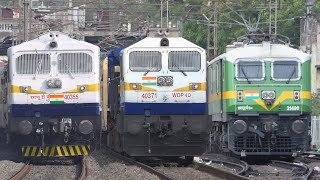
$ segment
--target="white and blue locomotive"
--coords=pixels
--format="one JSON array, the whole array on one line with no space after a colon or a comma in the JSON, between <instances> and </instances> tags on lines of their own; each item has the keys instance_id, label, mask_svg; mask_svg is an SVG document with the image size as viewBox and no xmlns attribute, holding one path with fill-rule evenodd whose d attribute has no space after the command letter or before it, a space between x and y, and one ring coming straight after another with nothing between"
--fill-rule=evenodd
<instances>
[{"instance_id":1,"label":"white and blue locomotive","mask_svg":"<svg viewBox=\"0 0 320 180\"><path fill-rule=\"evenodd\" d=\"M154 31L150 30L148 37L130 46L125 48L121 51L117 50L108 55L109 73L109 92L108 140L108 145L117 151L126 153L132 156L185 156L192 160L193 156L202 154L206 150L210 129L210 121L207 114L206 81L206 51L200 47L190 42L183 38L177 36L177 32L169 32L166 30Z\"/></svg>"},{"instance_id":2,"label":"white and blue locomotive","mask_svg":"<svg viewBox=\"0 0 320 180\"><path fill-rule=\"evenodd\" d=\"M56 32L51 32L40 36L36 39L26 42L8 49L8 66L2 82L4 105L4 115L3 122L6 126L8 133L9 140L17 145L19 154L25 157L45 156L43 157L88 155L93 148L92 146L99 133L101 128L100 109L99 60L100 50L97 46L70 38L62 33Z\"/></svg>"}]
</instances>

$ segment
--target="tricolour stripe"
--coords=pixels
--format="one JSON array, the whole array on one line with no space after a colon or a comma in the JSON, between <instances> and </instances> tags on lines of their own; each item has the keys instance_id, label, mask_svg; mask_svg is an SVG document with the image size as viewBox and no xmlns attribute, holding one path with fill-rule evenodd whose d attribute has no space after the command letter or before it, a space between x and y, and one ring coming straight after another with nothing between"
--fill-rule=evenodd
<instances>
[{"instance_id":1,"label":"tricolour stripe","mask_svg":"<svg viewBox=\"0 0 320 180\"><path fill-rule=\"evenodd\" d=\"M156 80L156 77L142 77L142 80Z\"/></svg>"},{"instance_id":2,"label":"tricolour stripe","mask_svg":"<svg viewBox=\"0 0 320 180\"><path fill-rule=\"evenodd\" d=\"M64 95L62 94L50 94L49 97L52 98L64 98Z\"/></svg>"},{"instance_id":3,"label":"tricolour stripe","mask_svg":"<svg viewBox=\"0 0 320 180\"><path fill-rule=\"evenodd\" d=\"M64 104L64 101L50 101L50 104Z\"/></svg>"},{"instance_id":4,"label":"tricolour stripe","mask_svg":"<svg viewBox=\"0 0 320 180\"><path fill-rule=\"evenodd\" d=\"M150 82L146 83L142 83L142 86L156 86L158 84L156 82L152 83L154 82Z\"/></svg>"}]
</instances>

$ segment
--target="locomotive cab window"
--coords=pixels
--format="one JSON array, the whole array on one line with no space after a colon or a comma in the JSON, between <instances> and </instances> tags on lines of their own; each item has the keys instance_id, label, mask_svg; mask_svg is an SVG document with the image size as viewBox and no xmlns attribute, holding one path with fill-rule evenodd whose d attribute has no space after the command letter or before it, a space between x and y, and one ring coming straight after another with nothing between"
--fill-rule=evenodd
<instances>
[{"instance_id":1,"label":"locomotive cab window","mask_svg":"<svg viewBox=\"0 0 320 180\"><path fill-rule=\"evenodd\" d=\"M274 60L272 63L272 69L271 67L272 75L272 79L278 81L295 81L300 79L300 64L298 60Z\"/></svg>"},{"instance_id":2,"label":"locomotive cab window","mask_svg":"<svg viewBox=\"0 0 320 180\"><path fill-rule=\"evenodd\" d=\"M129 67L131 71L140 72L156 72L161 70L162 66L161 57L161 53L158 51L134 51L129 54Z\"/></svg>"},{"instance_id":3,"label":"locomotive cab window","mask_svg":"<svg viewBox=\"0 0 320 180\"><path fill-rule=\"evenodd\" d=\"M265 75L264 62L260 60L250 59L241 59L236 61L236 79L239 81L260 81L264 79Z\"/></svg>"},{"instance_id":4,"label":"locomotive cab window","mask_svg":"<svg viewBox=\"0 0 320 180\"><path fill-rule=\"evenodd\" d=\"M24 54L19 56L16 60L16 68L17 74L46 74L50 73L51 67L50 57L49 54L44 54L39 53L35 54Z\"/></svg>"},{"instance_id":5,"label":"locomotive cab window","mask_svg":"<svg viewBox=\"0 0 320 180\"><path fill-rule=\"evenodd\" d=\"M65 74L72 73L88 73L92 72L92 56L88 55L90 54L82 53L62 53L58 55L58 69L59 73Z\"/></svg>"},{"instance_id":6,"label":"locomotive cab window","mask_svg":"<svg viewBox=\"0 0 320 180\"><path fill-rule=\"evenodd\" d=\"M195 51L172 51L170 52L169 53L169 70L172 71L178 71L195 72L200 70L201 68L201 56L199 52Z\"/></svg>"}]
</instances>

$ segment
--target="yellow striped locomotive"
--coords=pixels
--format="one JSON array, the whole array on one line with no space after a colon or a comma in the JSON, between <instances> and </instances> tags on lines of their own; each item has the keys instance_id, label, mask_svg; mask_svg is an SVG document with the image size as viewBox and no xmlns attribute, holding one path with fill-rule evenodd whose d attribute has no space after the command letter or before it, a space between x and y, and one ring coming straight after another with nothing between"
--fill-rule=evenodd
<instances>
[{"instance_id":1,"label":"yellow striped locomotive","mask_svg":"<svg viewBox=\"0 0 320 180\"><path fill-rule=\"evenodd\" d=\"M206 85L206 53L204 49L180 37L176 37L177 32L165 32L165 30L157 32L151 30L148 37L120 51L119 49L109 53L108 60L109 68L109 94L108 139L109 146L117 151L126 153L132 156L185 156L189 159L204 152L209 139L210 121L207 114ZM119 64L121 68L116 68Z\"/></svg>"},{"instance_id":2,"label":"yellow striped locomotive","mask_svg":"<svg viewBox=\"0 0 320 180\"><path fill-rule=\"evenodd\" d=\"M4 116L2 122L7 127L8 141L17 145L19 153L26 157L43 156L67 156L88 155L93 148L94 140L97 139L101 128L100 109L99 63L100 50L97 46L81 41L75 40L59 32L51 32L41 36L38 38L12 47L8 49L8 56L9 60L7 69L2 78L2 83Z\"/></svg>"}]
</instances>

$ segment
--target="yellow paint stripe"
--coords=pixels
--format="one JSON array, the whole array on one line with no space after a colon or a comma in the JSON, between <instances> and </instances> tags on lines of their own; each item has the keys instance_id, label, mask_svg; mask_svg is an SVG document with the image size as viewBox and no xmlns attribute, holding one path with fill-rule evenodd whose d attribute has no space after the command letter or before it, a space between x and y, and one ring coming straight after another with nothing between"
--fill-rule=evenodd
<instances>
[{"instance_id":1,"label":"yellow paint stripe","mask_svg":"<svg viewBox=\"0 0 320 180\"><path fill-rule=\"evenodd\" d=\"M66 156L69 156L69 154L67 150L66 146L62 146L62 148L64 152L65 157Z\"/></svg>"},{"instance_id":2,"label":"yellow paint stripe","mask_svg":"<svg viewBox=\"0 0 320 180\"><path fill-rule=\"evenodd\" d=\"M223 92L222 97L224 99L234 99L238 96L237 95L236 91L225 91L227 92ZM208 98L210 102L211 101L221 100L221 93L213 93L215 94L210 94Z\"/></svg>"},{"instance_id":3,"label":"yellow paint stripe","mask_svg":"<svg viewBox=\"0 0 320 180\"><path fill-rule=\"evenodd\" d=\"M29 156L30 147L28 147L27 146L26 151L24 155L25 156Z\"/></svg>"},{"instance_id":4,"label":"yellow paint stripe","mask_svg":"<svg viewBox=\"0 0 320 180\"><path fill-rule=\"evenodd\" d=\"M188 84L190 85L183 87L172 90L174 91L195 91L195 90L192 89L192 85ZM202 91L206 91L206 83L205 82L203 83L197 83L200 84L198 89L196 91Z\"/></svg>"},{"instance_id":5,"label":"yellow paint stripe","mask_svg":"<svg viewBox=\"0 0 320 180\"><path fill-rule=\"evenodd\" d=\"M48 155L49 149L50 147L48 145L46 148L45 146L45 150L43 155L46 156Z\"/></svg>"},{"instance_id":6,"label":"yellow paint stripe","mask_svg":"<svg viewBox=\"0 0 320 180\"><path fill-rule=\"evenodd\" d=\"M51 149L50 156L49 154L50 157L54 156L55 150L55 146L52 146Z\"/></svg>"},{"instance_id":7,"label":"yellow paint stripe","mask_svg":"<svg viewBox=\"0 0 320 180\"><path fill-rule=\"evenodd\" d=\"M70 150L71 156L75 156L75 153L72 146L68 146L69 150Z\"/></svg>"},{"instance_id":8,"label":"yellow paint stripe","mask_svg":"<svg viewBox=\"0 0 320 180\"><path fill-rule=\"evenodd\" d=\"M303 99L311 99L312 97L311 92L309 91L302 91L300 94L300 98Z\"/></svg>"},{"instance_id":9,"label":"yellow paint stripe","mask_svg":"<svg viewBox=\"0 0 320 180\"><path fill-rule=\"evenodd\" d=\"M292 99L294 98L294 94L293 91L283 91L275 102L270 109L271 110L275 108L277 106L282 102L287 99Z\"/></svg>"},{"instance_id":10,"label":"yellow paint stripe","mask_svg":"<svg viewBox=\"0 0 320 180\"><path fill-rule=\"evenodd\" d=\"M22 147L22 153L24 153L25 147Z\"/></svg>"},{"instance_id":11,"label":"yellow paint stripe","mask_svg":"<svg viewBox=\"0 0 320 180\"><path fill-rule=\"evenodd\" d=\"M96 84L88 84L84 86L86 86L86 90L84 92L99 92L100 90L100 86L97 82ZM66 93L82 93L83 91L80 90L80 87L84 85L77 85L77 88L75 89L70 90L63 92Z\"/></svg>"},{"instance_id":12,"label":"yellow paint stripe","mask_svg":"<svg viewBox=\"0 0 320 180\"><path fill-rule=\"evenodd\" d=\"M88 147L87 145L89 152L91 148L91 147L89 144Z\"/></svg>"},{"instance_id":13,"label":"yellow paint stripe","mask_svg":"<svg viewBox=\"0 0 320 180\"><path fill-rule=\"evenodd\" d=\"M75 147L76 149L77 155L82 155L81 150L80 152L79 146L76 145Z\"/></svg>"},{"instance_id":14,"label":"yellow paint stripe","mask_svg":"<svg viewBox=\"0 0 320 180\"><path fill-rule=\"evenodd\" d=\"M32 147L32 149L31 156L35 156L37 147Z\"/></svg>"},{"instance_id":15,"label":"yellow paint stripe","mask_svg":"<svg viewBox=\"0 0 320 180\"><path fill-rule=\"evenodd\" d=\"M23 93L21 89L21 86L13 85L11 85L11 93ZM44 92L33 89L30 87L29 86L29 90L28 94L47 94Z\"/></svg>"},{"instance_id":16,"label":"yellow paint stripe","mask_svg":"<svg viewBox=\"0 0 320 180\"><path fill-rule=\"evenodd\" d=\"M254 99L254 101L266 110L269 111L269 110L266 106L264 102L259 98L260 99Z\"/></svg>"},{"instance_id":17,"label":"yellow paint stripe","mask_svg":"<svg viewBox=\"0 0 320 180\"><path fill-rule=\"evenodd\" d=\"M139 90L134 90L130 84L130 83L125 82L125 91L157 91L157 89L152 88L144 86L141 86Z\"/></svg>"},{"instance_id":18,"label":"yellow paint stripe","mask_svg":"<svg viewBox=\"0 0 320 180\"><path fill-rule=\"evenodd\" d=\"M41 147L40 147L38 151L38 152L37 156L41 156L41 152L43 151Z\"/></svg>"},{"instance_id":19,"label":"yellow paint stripe","mask_svg":"<svg viewBox=\"0 0 320 180\"><path fill-rule=\"evenodd\" d=\"M59 146L56 146L57 151L58 155L58 156L62 156L62 154L61 150Z\"/></svg>"},{"instance_id":20,"label":"yellow paint stripe","mask_svg":"<svg viewBox=\"0 0 320 180\"><path fill-rule=\"evenodd\" d=\"M85 146L84 145L81 146L82 148L83 153L84 151L84 155L88 155L88 151L87 151Z\"/></svg>"}]
</instances>

